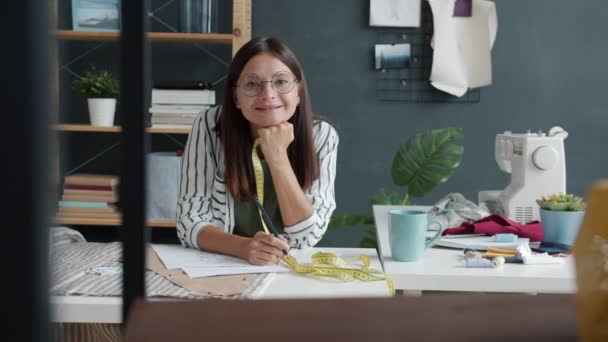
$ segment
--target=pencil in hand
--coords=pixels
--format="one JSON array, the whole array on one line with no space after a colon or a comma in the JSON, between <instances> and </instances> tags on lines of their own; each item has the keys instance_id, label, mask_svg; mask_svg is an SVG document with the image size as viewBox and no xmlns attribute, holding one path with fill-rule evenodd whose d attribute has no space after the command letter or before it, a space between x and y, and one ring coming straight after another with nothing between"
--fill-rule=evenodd
<instances>
[{"instance_id":1,"label":"pencil in hand","mask_svg":"<svg viewBox=\"0 0 608 342\"><path fill-rule=\"evenodd\" d=\"M260 211L268 229L275 237L279 238L279 234L276 228L273 224L267 212L261 204L258 199L256 195L252 195L253 199L257 207ZM288 255L287 249L283 249L282 251L284 255Z\"/></svg>"}]
</instances>

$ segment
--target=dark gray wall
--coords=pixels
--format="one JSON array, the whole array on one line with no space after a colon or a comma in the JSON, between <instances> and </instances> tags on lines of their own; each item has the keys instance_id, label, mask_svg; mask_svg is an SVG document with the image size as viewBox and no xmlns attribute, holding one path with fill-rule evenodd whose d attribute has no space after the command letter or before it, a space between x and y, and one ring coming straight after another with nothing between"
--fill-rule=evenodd
<instances>
[{"instance_id":1,"label":"dark gray wall","mask_svg":"<svg viewBox=\"0 0 608 342\"><path fill-rule=\"evenodd\" d=\"M493 52L493 85L481 89L480 103L421 103L376 101L375 96L375 74L371 57L374 44L382 39L382 34L368 26L369 0L295 1L253 0L253 35L274 35L285 41L298 56L305 70L315 111L327 115L333 122L341 135L336 186L338 208L336 212L368 212L367 200L382 186L404 191L391 185L390 169L394 152L409 137L422 130L451 126L465 128L464 160L452 178L426 197L414 200L419 204L432 204L448 192L459 192L475 202L479 190L502 189L508 184L509 176L499 170L494 160L494 135L507 130L518 132L546 130L555 125L561 126L570 133L565 142L567 169L567 191L583 195L593 180L608 176L608 146L604 137L608 128L608 48L606 37L608 26L605 19L608 3L601 0L572 1L562 0L497 0L498 32ZM340 229L327 235L322 244L354 245L359 237L359 230Z\"/></svg>"},{"instance_id":2,"label":"dark gray wall","mask_svg":"<svg viewBox=\"0 0 608 342\"><path fill-rule=\"evenodd\" d=\"M608 154L605 150L608 145L603 138L608 127L608 48L605 35L608 29L605 19L608 3L601 0L572 1L562 0L497 0L498 32L493 52L493 85L482 88L480 103L430 103L386 102L376 100L372 52L374 44L383 41L382 33L368 26L369 0L313 0L303 1L253 0L253 35L273 35L285 41L298 56L304 68L315 111L328 117L341 135L336 186L338 208L336 212L363 213L370 211L366 203L379 187L394 188L390 176L390 168L395 150L418 131L451 126L465 128L465 159L453 177L426 197L414 200L418 204L431 204L449 192L459 192L475 202L479 190L502 189L508 184L509 176L499 170L494 160L494 135L507 130L517 132L545 130L557 124L571 133L565 142L567 166L567 188L569 192L584 194L593 180L608 176ZM209 72L218 73L225 69L197 52L193 47L164 44L153 48L153 74L166 78L177 78L190 73L203 77ZM327 233L321 245L355 246L361 234L359 227L354 229L347 228ZM230 9L222 14L222 26L226 33L230 26ZM215 46L225 56L230 53Z\"/></svg>"}]
</instances>

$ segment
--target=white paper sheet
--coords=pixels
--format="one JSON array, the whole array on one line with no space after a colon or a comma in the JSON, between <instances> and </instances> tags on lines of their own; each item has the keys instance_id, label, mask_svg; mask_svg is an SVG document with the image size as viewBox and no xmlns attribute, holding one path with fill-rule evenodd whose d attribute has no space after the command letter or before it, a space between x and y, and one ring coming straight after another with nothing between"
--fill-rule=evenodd
<instances>
[{"instance_id":1,"label":"white paper sheet","mask_svg":"<svg viewBox=\"0 0 608 342\"><path fill-rule=\"evenodd\" d=\"M492 81L492 74L491 51L496 37L497 27L497 20L495 3L491 1L479 0L472 0L472 17L453 17L454 0L428 0L432 10L434 23L434 34L431 44L434 50L433 55L433 62L430 79L433 86L438 89L456 96L463 96L468 89L490 85Z\"/></svg>"},{"instance_id":2,"label":"white paper sheet","mask_svg":"<svg viewBox=\"0 0 608 342\"><path fill-rule=\"evenodd\" d=\"M251 264L244 260L235 257L212 253L190 248L185 248L180 245L152 244L153 248L167 269L207 267L236 267L251 266Z\"/></svg>"},{"instance_id":3,"label":"white paper sheet","mask_svg":"<svg viewBox=\"0 0 608 342\"><path fill-rule=\"evenodd\" d=\"M213 276L237 274L271 273L277 273L288 272L291 270L283 265L261 266L249 265L251 266L233 267L183 267L182 270L191 278L206 277Z\"/></svg>"},{"instance_id":4,"label":"white paper sheet","mask_svg":"<svg viewBox=\"0 0 608 342\"><path fill-rule=\"evenodd\" d=\"M283 265L260 266L252 265L246 261L238 258L214 253L207 252L191 248L185 248L180 245L152 244L153 248L167 269L175 269L180 268L191 278L237 274L272 273L277 272L288 272L291 270Z\"/></svg>"}]
</instances>

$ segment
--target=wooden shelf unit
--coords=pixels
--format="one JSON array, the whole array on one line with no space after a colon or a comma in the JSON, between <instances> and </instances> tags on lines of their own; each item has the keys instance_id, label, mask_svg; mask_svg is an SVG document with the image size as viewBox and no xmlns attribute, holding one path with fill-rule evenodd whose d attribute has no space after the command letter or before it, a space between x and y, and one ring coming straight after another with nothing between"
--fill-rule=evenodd
<instances>
[{"instance_id":1,"label":"wooden shelf unit","mask_svg":"<svg viewBox=\"0 0 608 342\"><path fill-rule=\"evenodd\" d=\"M99 132L118 133L122 131L122 126L94 126L86 124L55 124L51 125L51 129L55 131L72 132ZM153 134L189 134L192 130L189 128L165 127L152 127L146 129L147 132Z\"/></svg>"},{"instance_id":2,"label":"wooden shelf unit","mask_svg":"<svg viewBox=\"0 0 608 342\"><path fill-rule=\"evenodd\" d=\"M57 218L57 216L54 220L55 224L70 225L80 225L103 226L122 226L122 220L118 219L91 218ZM151 220L145 224L150 227L161 228L176 228L176 221L155 220Z\"/></svg>"},{"instance_id":3,"label":"wooden shelf unit","mask_svg":"<svg viewBox=\"0 0 608 342\"><path fill-rule=\"evenodd\" d=\"M148 37L151 42L183 43L232 44L233 38L232 34L204 33L155 32L149 32ZM52 35L58 39L62 40L79 41L118 41L120 37L120 32L95 32L83 31L61 30L52 31Z\"/></svg>"},{"instance_id":4,"label":"wooden shelf unit","mask_svg":"<svg viewBox=\"0 0 608 342\"><path fill-rule=\"evenodd\" d=\"M180 43L231 44L232 56L246 43L251 39L251 32L252 0L232 0L233 5L232 20L232 33L228 34L210 33L148 32L148 37L151 42ZM58 40L73 41L118 41L120 37L120 32L98 32L63 30L53 30L48 34ZM54 131L69 132L97 132L118 133L122 131L121 126L102 127L85 124L51 124L50 129ZM122 226L122 220L118 219L80 218L55 218L55 224L72 225L113 226ZM54 53L51 60L55 66L51 73L50 88L56 90L52 99L54 111L58 112L59 86L59 63L57 59L57 48L55 42L51 46ZM190 134L191 128L151 127L146 129L148 133L169 134ZM148 227L176 228L176 222L154 220L147 222ZM57 0L50 0L49 5L49 10L52 15L52 23L57 24L58 11ZM59 163L55 160L54 173L59 174ZM58 151L58 144L55 138L52 145Z\"/></svg>"},{"instance_id":5,"label":"wooden shelf unit","mask_svg":"<svg viewBox=\"0 0 608 342\"><path fill-rule=\"evenodd\" d=\"M232 57L247 42L251 39L251 30L252 0L232 0L233 4L232 33L193 33L171 32L148 32L148 37L151 42L178 43L226 44L232 46ZM60 40L75 41L118 41L120 37L120 32L72 31L74 30L51 30L50 35ZM50 7L55 16L57 16L57 0L53 0Z\"/></svg>"}]
</instances>

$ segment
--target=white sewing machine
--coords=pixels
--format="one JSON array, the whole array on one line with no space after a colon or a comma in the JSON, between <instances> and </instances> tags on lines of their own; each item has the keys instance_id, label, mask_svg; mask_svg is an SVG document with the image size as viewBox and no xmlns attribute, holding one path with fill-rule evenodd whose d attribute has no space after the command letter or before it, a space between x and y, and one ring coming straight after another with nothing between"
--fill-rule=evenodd
<instances>
[{"instance_id":1,"label":"white sewing machine","mask_svg":"<svg viewBox=\"0 0 608 342\"><path fill-rule=\"evenodd\" d=\"M560 127L556 126L550 129L548 135L542 132L534 133L513 134L509 131L496 135L495 150L495 158L500 170L511 174L511 183L502 191L480 191L478 195L480 207L493 214L499 214L521 223L525 223L540 219L539 209L536 199L552 193L566 193L566 178L564 146L563 141L569 134Z\"/></svg>"}]
</instances>

